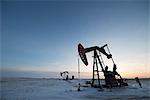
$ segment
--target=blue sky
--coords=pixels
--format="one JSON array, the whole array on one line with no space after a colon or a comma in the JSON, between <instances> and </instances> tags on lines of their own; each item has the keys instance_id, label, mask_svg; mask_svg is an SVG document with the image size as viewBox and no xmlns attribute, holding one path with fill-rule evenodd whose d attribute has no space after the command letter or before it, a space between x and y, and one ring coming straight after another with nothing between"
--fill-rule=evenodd
<instances>
[{"instance_id":1,"label":"blue sky","mask_svg":"<svg viewBox=\"0 0 150 100\"><path fill-rule=\"evenodd\" d=\"M77 72L77 47L78 43L82 43L86 47L88 47L96 45L101 46L108 43L113 56L115 61L118 66L118 70L126 77L132 77L136 76L145 77L150 76L149 71L149 66L148 59L150 55L148 55L149 45L148 47L149 39L149 34L148 26L149 14L148 10L149 4L148 0L106 0L94 0L83 1L85 0L77 1L72 0L56 1L44 1L40 0L26 1L5 0L1 2L2 28L2 44L1 48L2 54L2 65L1 69L4 74L14 76L20 75L19 73L40 72L48 72L46 73L65 71L63 70L68 70L73 72ZM81 65L81 71L86 72L91 72L91 66L85 67L80 61ZM45 75L39 73L39 76L46 77ZM89 62L91 59L91 55L89 55ZM28 76L28 74L24 74L23 76Z\"/></svg>"}]
</instances>

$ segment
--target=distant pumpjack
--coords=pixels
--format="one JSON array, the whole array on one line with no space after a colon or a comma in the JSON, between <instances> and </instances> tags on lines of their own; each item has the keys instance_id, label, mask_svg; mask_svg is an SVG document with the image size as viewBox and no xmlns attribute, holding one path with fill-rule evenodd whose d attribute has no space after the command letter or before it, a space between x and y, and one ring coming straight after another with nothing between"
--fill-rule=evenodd
<instances>
[{"instance_id":1,"label":"distant pumpjack","mask_svg":"<svg viewBox=\"0 0 150 100\"><path fill-rule=\"evenodd\" d=\"M68 80L69 76L68 77L69 73L68 71L63 71L65 72L60 72L61 77L63 77L63 80Z\"/></svg>"}]
</instances>

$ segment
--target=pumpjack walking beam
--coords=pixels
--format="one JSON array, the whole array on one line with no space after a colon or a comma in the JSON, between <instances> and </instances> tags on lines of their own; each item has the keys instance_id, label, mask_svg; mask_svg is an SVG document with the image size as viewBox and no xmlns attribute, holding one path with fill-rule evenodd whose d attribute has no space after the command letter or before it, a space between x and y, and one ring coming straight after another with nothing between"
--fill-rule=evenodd
<instances>
[{"instance_id":1,"label":"pumpjack walking beam","mask_svg":"<svg viewBox=\"0 0 150 100\"><path fill-rule=\"evenodd\" d=\"M111 54L107 54L104 49L105 46L107 46L107 44L101 47L95 46L87 48L85 48L80 44L78 44L78 51L81 59L86 66L88 65L87 56L86 58L86 53L96 50L97 50L107 56L108 59L112 57L112 55Z\"/></svg>"}]
</instances>

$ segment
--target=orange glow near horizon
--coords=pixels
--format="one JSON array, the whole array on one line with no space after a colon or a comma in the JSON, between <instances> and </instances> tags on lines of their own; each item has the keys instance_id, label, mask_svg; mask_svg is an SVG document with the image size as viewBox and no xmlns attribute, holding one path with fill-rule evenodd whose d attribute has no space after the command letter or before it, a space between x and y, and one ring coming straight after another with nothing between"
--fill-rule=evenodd
<instances>
[{"instance_id":1,"label":"orange glow near horizon","mask_svg":"<svg viewBox=\"0 0 150 100\"><path fill-rule=\"evenodd\" d=\"M145 71L139 70L132 70L130 71L122 71L120 74L123 76L121 77L130 78L138 77L143 78L150 78L150 71L146 70Z\"/></svg>"},{"instance_id":2,"label":"orange glow near horizon","mask_svg":"<svg viewBox=\"0 0 150 100\"><path fill-rule=\"evenodd\" d=\"M148 53L145 53L137 55L136 52L131 52L133 53L128 53L128 56L124 54L118 55L120 54L115 53L113 57L117 66L117 72L124 78L133 78L137 77L142 78L150 78L150 67L149 69L150 63L148 61L148 57L150 57L146 54ZM83 76L83 77L86 76L86 77L88 76L92 78L92 68L93 64L92 60L93 61L91 57L92 55L88 54L87 57L89 64L88 66L85 66L82 62L81 60L81 73L82 71L85 73L80 76L84 75ZM108 60L104 55L103 57L105 64L110 68L107 70L112 71L113 67L113 64L111 60ZM101 70L100 66L99 65L99 70Z\"/></svg>"},{"instance_id":3,"label":"orange glow near horizon","mask_svg":"<svg viewBox=\"0 0 150 100\"><path fill-rule=\"evenodd\" d=\"M122 63L124 62L122 62L120 63L119 64L118 62L117 68L117 72L124 78L133 78L137 77L142 78L150 78L150 67L149 69L148 65L140 64L139 62L132 64L134 63L129 64L131 63L126 63L125 65L121 64ZM92 78L92 64L87 65L89 66L84 66L83 64L81 65L85 67L81 67L81 77L87 77ZM112 66L109 66L109 70L112 71ZM100 75L103 79L103 72L102 74L100 73L102 75ZM134 67L138 65L139 65L141 66L138 67ZM124 67L127 66L129 67ZM101 70L100 68L99 70Z\"/></svg>"},{"instance_id":4,"label":"orange glow near horizon","mask_svg":"<svg viewBox=\"0 0 150 100\"><path fill-rule=\"evenodd\" d=\"M150 78L150 73L148 72L142 72L138 71L140 72L136 71L134 72L132 71L124 72L126 71L119 73L122 77L123 78L133 78L137 77L142 78ZM92 78L92 72L81 72L80 75L81 78ZM103 73L100 73L100 77L103 78L104 78Z\"/></svg>"}]
</instances>

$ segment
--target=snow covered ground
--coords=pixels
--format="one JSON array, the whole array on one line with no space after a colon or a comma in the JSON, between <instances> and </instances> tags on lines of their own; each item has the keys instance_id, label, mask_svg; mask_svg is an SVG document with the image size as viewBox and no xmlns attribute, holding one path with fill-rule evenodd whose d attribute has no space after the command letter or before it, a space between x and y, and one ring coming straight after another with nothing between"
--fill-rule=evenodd
<instances>
[{"instance_id":1,"label":"snow covered ground","mask_svg":"<svg viewBox=\"0 0 150 100\"><path fill-rule=\"evenodd\" d=\"M129 85L128 87L117 88L109 89L105 89L102 91L98 91L98 89L89 87L81 87L81 91L78 92L77 90L78 86L77 88L79 81L81 84L85 83L86 80L71 80L67 81L56 79L28 78L4 78L6 79L1 79L0 83L1 85L1 90L0 94L1 96L0 100L150 100L150 80L141 80L141 82L143 86L143 88L140 88L138 84L133 80L127 80L127 81Z\"/></svg>"}]
</instances>

